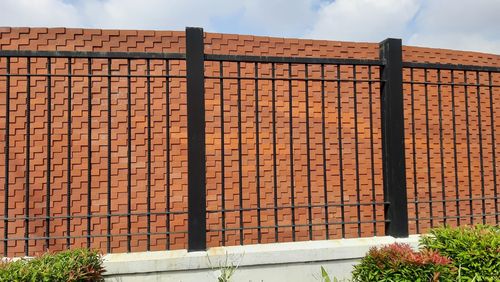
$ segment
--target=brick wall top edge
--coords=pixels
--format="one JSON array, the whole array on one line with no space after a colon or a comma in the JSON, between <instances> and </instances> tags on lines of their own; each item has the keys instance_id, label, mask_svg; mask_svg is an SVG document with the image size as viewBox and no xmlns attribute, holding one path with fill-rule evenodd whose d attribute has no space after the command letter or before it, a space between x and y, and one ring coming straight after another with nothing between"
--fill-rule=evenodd
<instances>
[{"instance_id":1,"label":"brick wall top edge","mask_svg":"<svg viewBox=\"0 0 500 282\"><path fill-rule=\"evenodd\" d=\"M0 27L0 50L26 50L107 51L184 52L185 48L185 36L184 31L132 30L65 28ZM378 43L351 42L273 37L233 34L207 33L205 35L205 52L212 54L251 55L280 56L287 56L339 58L377 59L379 54ZM496 66L500 66L500 55L476 52L408 46L403 46L403 57L405 61Z\"/></svg>"},{"instance_id":2,"label":"brick wall top edge","mask_svg":"<svg viewBox=\"0 0 500 282\"><path fill-rule=\"evenodd\" d=\"M183 52L185 48L184 31L126 30L96 29L68 28L40 28L18 27L0 27L0 49L5 50L36 50L51 51L55 50L60 51L125 51L162 52Z\"/></svg>"},{"instance_id":3,"label":"brick wall top edge","mask_svg":"<svg viewBox=\"0 0 500 282\"><path fill-rule=\"evenodd\" d=\"M403 46L403 61L420 62L440 63L457 64L462 64L486 66L500 66L500 55L471 51L465 51L446 49L412 46Z\"/></svg>"},{"instance_id":4,"label":"brick wall top edge","mask_svg":"<svg viewBox=\"0 0 500 282\"><path fill-rule=\"evenodd\" d=\"M378 59L378 43L365 43L304 39L246 35L211 33L206 33L205 38L205 52L213 54L252 55L277 56L321 57L330 58L353 58Z\"/></svg>"}]
</instances>

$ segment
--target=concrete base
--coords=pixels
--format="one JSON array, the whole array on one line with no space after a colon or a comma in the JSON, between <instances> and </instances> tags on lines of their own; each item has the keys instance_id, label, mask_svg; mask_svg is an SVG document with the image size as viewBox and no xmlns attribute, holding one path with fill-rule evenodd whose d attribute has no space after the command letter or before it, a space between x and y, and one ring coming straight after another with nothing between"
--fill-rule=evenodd
<instances>
[{"instance_id":1,"label":"concrete base","mask_svg":"<svg viewBox=\"0 0 500 282\"><path fill-rule=\"evenodd\" d=\"M397 239L388 236L382 237L298 242L210 248L205 252L193 252L189 253L185 250L115 254L110 254L105 257L106 281L181 281L185 282L196 281L216 281L220 273L220 266L227 266L234 265L238 267L230 281L287 281L291 282L316 281L321 281L321 265L327 270L331 277L335 277L340 279L349 278L353 266L363 257L370 247L386 245L396 242L408 243L417 249L419 236L414 235L403 239Z\"/></svg>"}]
</instances>

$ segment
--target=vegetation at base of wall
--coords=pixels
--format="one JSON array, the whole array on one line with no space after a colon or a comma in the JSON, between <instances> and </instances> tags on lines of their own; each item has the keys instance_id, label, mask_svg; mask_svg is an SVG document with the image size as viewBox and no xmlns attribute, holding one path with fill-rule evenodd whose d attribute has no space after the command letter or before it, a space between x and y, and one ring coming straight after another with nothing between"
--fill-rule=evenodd
<instances>
[{"instance_id":1,"label":"vegetation at base of wall","mask_svg":"<svg viewBox=\"0 0 500 282\"><path fill-rule=\"evenodd\" d=\"M77 249L54 253L47 253L39 257L31 259L21 259L0 263L0 281L5 281L30 282L34 281L53 282L91 282L104 281L102 274L105 271L103 267L103 260L101 254L97 251L85 249Z\"/></svg>"},{"instance_id":2,"label":"vegetation at base of wall","mask_svg":"<svg viewBox=\"0 0 500 282\"><path fill-rule=\"evenodd\" d=\"M456 228L442 227L433 229L420 239L420 251L413 250L409 245L397 243L379 248L371 248L359 264L354 267L353 276L353 281L457 281L461 282L466 281L500 281L500 227L483 225L479 225L471 227L460 227ZM322 268L322 274L326 273Z\"/></svg>"},{"instance_id":3,"label":"vegetation at base of wall","mask_svg":"<svg viewBox=\"0 0 500 282\"><path fill-rule=\"evenodd\" d=\"M207 254L207 259L210 266L214 272L218 282L228 282L232 281L232 278L239 266L244 256L242 255L236 258L234 257L230 257L226 251L224 260L219 260L217 266L214 266L209 256Z\"/></svg>"},{"instance_id":4,"label":"vegetation at base of wall","mask_svg":"<svg viewBox=\"0 0 500 282\"><path fill-rule=\"evenodd\" d=\"M335 277L331 278L327 271L326 270L322 265L321 267L321 276L320 281L325 282L348 282L351 280L345 279L341 279L341 280Z\"/></svg>"},{"instance_id":5,"label":"vegetation at base of wall","mask_svg":"<svg viewBox=\"0 0 500 282\"><path fill-rule=\"evenodd\" d=\"M436 251L430 250L414 251L410 245L397 243L377 248L371 248L364 258L362 259L360 264L356 265L353 272L353 281L358 281L362 282L371 281L402 281L413 281L452 281L456 276L456 271L450 259L441 255Z\"/></svg>"},{"instance_id":6,"label":"vegetation at base of wall","mask_svg":"<svg viewBox=\"0 0 500 282\"><path fill-rule=\"evenodd\" d=\"M500 281L500 228L493 226L480 225L472 227L446 228L444 227L431 230L430 234L422 237L420 243L423 248L436 251L450 258L455 266L460 269L460 281Z\"/></svg>"}]
</instances>

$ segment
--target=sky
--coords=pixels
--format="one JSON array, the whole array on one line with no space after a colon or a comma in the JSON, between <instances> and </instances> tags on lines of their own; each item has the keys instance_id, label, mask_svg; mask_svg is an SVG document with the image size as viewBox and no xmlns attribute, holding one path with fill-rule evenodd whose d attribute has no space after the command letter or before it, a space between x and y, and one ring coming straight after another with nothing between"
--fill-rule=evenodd
<instances>
[{"instance_id":1,"label":"sky","mask_svg":"<svg viewBox=\"0 0 500 282\"><path fill-rule=\"evenodd\" d=\"M182 30L187 26L203 27L208 32L247 34L267 36L370 42L378 42L389 37L402 38L405 45L475 51L500 54L500 0L0 0L0 26L61 27L72 27L110 29L131 29Z\"/></svg>"}]
</instances>

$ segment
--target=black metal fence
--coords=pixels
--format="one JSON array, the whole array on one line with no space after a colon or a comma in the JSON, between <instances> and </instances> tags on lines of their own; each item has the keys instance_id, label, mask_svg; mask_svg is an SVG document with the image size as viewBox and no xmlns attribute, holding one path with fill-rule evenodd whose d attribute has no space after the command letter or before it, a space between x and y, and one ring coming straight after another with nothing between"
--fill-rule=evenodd
<instances>
[{"instance_id":1,"label":"black metal fence","mask_svg":"<svg viewBox=\"0 0 500 282\"><path fill-rule=\"evenodd\" d=\"M152 236L165 238L165 248L170 249L171 236L187 233L187 229L171 230L172 217L187 215L186 209L171 208L171 171L170 164L171 154L170 133L171 123L167 113L165 127L166 157L165 186L160 188L165 190L166 197L158 200L164 203L164 210L152 209L152 179L152 128L153 112L151 105L153 81L162 86L161 92L154 95L166 101L164 111L170 114L170 82L186 81L186 75L181 71L172 72L172 64L180 64L186 59L184 54L164 53L33 51L0 51L5 72L0 75L5 79L5 112L4 185L2 193L4 197L3 227L3 256L9 255L9 249L15 249L18 242L24 242L24 255L31 255L30 247L35 247L38 241L43 241L45 251L57 241L64 239L66 248L70 248L78 240L86 240L80 244L93 248L102 243L102 249L110 253L113 240L117 238L126 238L126 251L132 251L132 238L145 237L146 243L145 249L150 250ZM137 146L132 137L132 103L137 103L131 95L132 84L136 88L139 83L145 84L145 105L146 133L143 140L146 145L146 209L142 211L133 207L133 194L137 188L132 182L133 161L132 146ZM74 99L85 100L82 104L87 117L85 132L79 131L79 142L85 142L86 160L77 164L84 166L81 171L86 173L86 195L79 206L86 209L74 215L73 180L75 145L73 121L75 114ZM119 170L125 168L127 178L122 184L126 185L126 211L113 209L112 184L112 174L115 181ZM126 151L126 167L119 163L112 163L112 153L119 145L111 143L121 138L112 138L120 122L124 122L126 129L119 142ZM44 118L46 139L45 150L33 153L31 149L42 145L30 139L37 131L31 126ZM24 132L19 132L19 125L11 123L11 116L17 117L19 102L12 107L13 94L18 102L22 91L25 95ZM65 179L65 201L53 201L54 194L52 174L63 174ZM19 207L13 215L9 203L19 194L24 194L23 214L19 214ZM11 191L12 178L19 177L19 169L24 171L24 191L19 190ZM30 195L45 188L44 208L35 207ZM165 230L158 232L151 231L152 217L165 221ZM96 126L94 120L101 112L105 112L107 122L104 128ZM112 226L122 219L126 220L126 232L115 232ZM106 212L96 211L92 202L102 200L105 196ZM31 174L46 177L45 186L34 185ZM105 195L92 195L96 189L96 182L106 184ZM19 137L22 133L25 144L19 148L11 145L10 140ZM126 111L126 120L114 121L117 116L114 106ZM117 98L117 91L111 89L118 84L124 86L126 97ZM33 114L41 95L47 108L38 111L37 118ZM144 218L145 229L133 231L132 223ZM96 156L96 148L105 143L105 157ZM95 230L95 223L106 220L105 230ZM106 181L95 178L96 168L106 170L105 175L98 175ZM60 149L65 146L65 153L51 151L55 146L56 138ZM14 226L16 230L24 229L23 234L17 233L13 236L9 226ZM24 153L24 162L20 164L14 160ZM80 96L76 97L73 89L78 83ZM65 100L64 105L54 103L55 98ZM65 231L53 231L56 224ZM45 160L33 165L30 160ZM106 140L100 140L105 128ZM44 235L32 235L37 230ZM61 124L65 124L65 131L61 131ZM42 224L44 231L38 230ZM105 165L99 163L105 159ZM58 162L58 171L54 168ZM56 122L58 128L52 127ZM11 69L14 64L17 70ZM124 110L121 103L127 106ZM59 117L54 116L57 110ZM61 120L65 112L65 120ZM16 88L16 93L10 93ZM33 97L36 91L38 97Z\"/></svg>"},{"instance_id":2,"label":"black metal fence","mask_svg":"<svg viewBox=\"0 0 500 282\"><path fill-rule=\"evenodd\" d=\"M47 249L53 239L64 239L68 249L76 239L83 239L90 248L93 239L102 237L109 253L113 237L126 237L127 252L132 250L132 237L146 236L146 249L150 250L152 236L166 237L165 249L169 249L170 236L177 233L188 233L187 247L191 251L207 249L207 232L221 233L221 243L226 244L226 232L236 232L240 244L244 244L244 231L256 229L259 244L264 230L272 230L277 241L281 230L290 229L294 241L297 228L305 228L309 239L313 239L313 227L318 226L325 228L327 240L330 226L340 226L341 237L345 237L346 225L354 225L358 235L362 237L362 226L372 225L376 235L377 223L384 223L386 236L405 237L409 235L409 223L416 223L416 233L420 231L419 222L437 219L432 203L439 203L445 224L454 218L459 225L462 218L482 217L484 223L487 215L493 215L498 224L498 201L496 171L494 92L500 85L492 80L492 74L500 73L500 67L480 67L402 62L401 40L389 39L380 44L380 60L215 55L204 53L203 29L186 28L186 54L155 53L0 51L0 56L6 64L6 72L0 75L5 78L5 172L3 230L4 255L8 256L9 242L23 241L26 256L32 241L43 240ZM460 86L465 92L465 111L469 110L467 90L476 87L477 124L479 136L484 131L480 91L488 92L489 108L490 145L494 193L488 197L485 192L485 177L483 136L479 137L480 181L482 194L479 198L472 195L471 141L467 130L468 186L469 196L463 199L459 192L457 145L453 146L454 156L455 198L446 197L445 183L442 179L442 200L432 195L430 142L427 138L428 201L421 201L417 173L416 122L411 122L411 157L413 181L409 190L415 193L407 203L407 164L405 156L405 111L410 111L412 120L416 115L413 107L416 84L423 85L426 106L429 86L436 85L438 98L445 85L452 92ZM52 205L51 176L53 169L52 87L54 78L62 78L66 82L67 112L72 113L72 78L84 78L87 83L87 171L88 187L85 201L86 215L76 216L72 214L72 157L71 153L72 117L68 115L65 171L67 200L63 215L51 214ZM170 123L169 82L182 79L187 84L188 200L187 211L170 207ZM30 185L32 134L31 119L31 79L42 76L46 81L47 109L46 179L45 215L31 215ZM25 206L23 215L10 215L10 176L16 168L11 168L11 104L11 80L14 76L26 79L25 173ZM114 79L126 79L126 170L126 213L112 211L112 170L111 155L113 127L111 88ZM132 79L144 79L146 87L146 186L146 210L140 213L132 208L132 168ZM374 183L368 185L370 192L361 191L358 143L358 97L361 86L368 88L369 112L370 167L367 172L375 179L375 161L372 105L380 103L381 149L384 200L377 200ZM93 155L92 80L103 79L107 90L106 163L106 213L92 211ZM163 80L163 88L158 97L166 96L166 159L164 211L152 211L152 123L154 112L151 107L153 79ZM221 164L220 202L215 209L207 209L206 103L205 86L211 81L219 85L220 155L218 160ZM255 153L255 206L243 204L244 194L250 193L242 180L243 153L242 122L242 83L251 83L253 89ZM225 158L225 94L236 98L238 201L236 207L226 207ZM354 100L354 182L343 176L342 93L344 87L350 91ZM289 202L280 200L278 177L280 147L277 107L279 92L287 101L287 128L288 182ZM296 203L294 156L294 121L298 119L305 123L306 181L306 199L304 203ZM270 151L261 147L260 84L268 84L271 116L269 134ZM312 167L310 95L315 90L319 96L319 161L317 166ZM328 166L328 142L333 138L337 142L339 198L332 198L329 189L331 181ZM329 97L336 97L337 133L334 137L327 134L325 111ZM292 115L294 94L299 89L305 93L305 114L304 118ZM171 231L172 216L187 215L188 230ZM46 60L45 73L32 74L30 63L33 58ZM126 217L126 232L114 233L112 223L114 217ZM30 225L36 221L44 221L44 236L32 237ZM59 219L65 222L66 230L63 235L52 234L51 222ZM24 235L12 237L8 225L23 220ZM13 60L25 60L27 73L12 72L9 64ZM320 166L323 191L317 192L310 177ZM355 201L346 201L343 193L346 183L355 183ZM441 177L445 177L443 130L439 130ZM163 215L167 229L161 232L153 231L151 226L158 217ZM270 165L271 187L263 187L263 164ZM106 219L105 232L97 234L93 232L92 221ZM71 226L74 219L85 225L86 234L73 234ZM172 74L169 67L170 61L181 61L186 71ZM145 228L137 232L132 231L132 218L144 218ZM411 108L405 108L403 85L410 85ZM125 66L126 74L112 74L112 64L117 61ZM215 213L221 222L214 228L207 227L207 217ZM54 63L65 59L67 73L54 72ZM131 71L132 61L145 62L146 67L140 73ZM93 73L93 65L97 60L106 66L107 73ZM256 216L256 224L247 227L243 220L249 213ZM228 227L225 220L231 212L238 221L235 227ZM470 203L470 214L460 214L462 200ZM224 83L237 83L236 92L226 93ZM371 218L362 217L361 210L365 205L372 208ZM437 82L427 81L428 70L436 71ZM456 204L456 215L447 214L448 202ZM417 81L414 76L416 70L424 70L424 81ZM87 71L78 74L71 68L77 63ZM345 217L345 209L354 209L354 220ZM296 215L303 211L307 221L298 223ZM440 80L444 71L452 77L448 83ZM453 139L456 143L456 119L453 111ZM481 213L474 213L472 204L480 202ZM340 220L329 220L330 213L340 213ZM428 206L428 217L420 214L424 203ZM279 218L285 213L292 218L285 224ZM319 209L324 216L321 222L314 221ZM375 214L383 208L385 218L379 219ZM152 64L164 70L152 74ZM272 195L272 201L261 202L265 195ZM270 213L271 220L263 220L262 213ZM467 80L472 72L476 77L474 83ZM494 204L493 213L487 206L487 200ZM415 213L414 219L408 216L408 207ZM465 79L458 83L455 79L459 73ZM432 136L427 121L426 138ZM443 120L439 99L439 123ZM314 201L315 193L321 193L320 201ZM408 69L410 79L403 75ZM466 112L466 130L469 122ZM272 156L264 160L265 153Z\"/></svg>"},{"instance_id":3,"label":"black metal fence","mask_svg":"<svg viewBox=\"0 0 500 282\"><path fill-rule=\"evenodd\" d=\"M367 86L370 90L365 93L368 97L370 129L373 130L373 97L380 97L374 92L375 84L380 90L381 80L379 75L381 63L375 60L300 59L291 57L266 57L207 55L206 60L211 69L205 71L206 84L218 84L218 110L220 145L218 157L220 161L220 204L206 212L222 219L212 228L208 228L207 232L220 235L220 244L225 244L227 240L226 232L237 233L237 242L243 245L245 241L244 230L256 230L256 243L261 243L264 231L273 233L274 241L278 242L282 230L288 230L292 241L297 240L297 229L302 228L307 229L307 238L312 241L315 237L313 228L318 227L324 228L325 239L330 237L330 226L340 226L342 238L346 236L346 225L355 225L357 237L362 237L362 226L369 225L377 232L377 223L386 223L384 219L377 218L376 211L388 203L376 198L375 177L376 169L372 163L367 172L372 180L372 187L364 187L370 190L370 200L361 200L360 168L358 130L358 118L357 99L360 86ZM345 201L343 171L339 170L340 191L338 199L332 197L330 173L326 153L335 150L339 157L335 161L339 167L343 166L342 108L335 112L337 135L326 134L326 104L328 100L342 106L343 86L353 93L353 112L355 155L355 200ZM225 125L234 115L230 116L231 111L225 109L227 101L236 101L236 124L234 128L238 133L237 153L225 153L229 146L224 137L229 137L232 130L226 130ZM255 173L255 187L244 187L243 164L249 157L243 153L245 145L255 150L252 160ZM306 182L305 186L295 187L298 171L293 162L299 153L298 149L305 152L305 170ZM238 177L237 181L226 184L225 161L232 154L237 155ZM295 99L303 99L305 132L304 137L305 147L297 141L297 135L302 134L296 126L299 114L295 108ZM286 174L289 185L278 184L278 172L280 166L278 145L286 145L285 150L280 150L290 161L285 165L281 164L281 169L290 169ZM235 182L238 186L237 208L226 208L226 188L230 188ZM247 122L250 117L252 129L242 129L242 111L242 104L253 104L251 116L247 113ZM312 109L317 109L321 116L321 130L313 135L311 113ZM277 101L287 103L285 118L277 116ZM371 150L369 157L372 162L375 158L373 132L370 132L369 145ZM247 134L250 130L254 138L250 144L242 144L242 132ZM371 219L363 220L361 216L361 207L371 208ZM346 207L355 209L357 221L346 217ZM238 222L229 228L226 222L227 214L237 218ZM330 220L333 209L340 208L340 220ZM255 205L243 202L244 194L250 194L255 200ZM321 186L313 188L313 177L321 174ZM244 218L255 214L256 223L245 225ZM263 180L264 168L268 166L272 181ZM305 189L305 200L296 197L296 190ZM321 161L313 168L313 150ZM286 123L285 128L277 128L278 118ZM281 215L290 216L290 223L279 220ZM279 199L282 192L287 192L291 197L284 199ZM335 149L328 145L332 140L339 143ZM298 215L301 210L307 219L299 220ZM320 149L311 147L313 141L320 144ZM312 107L313 99L321 103L318 107ZM288 133L286 138L278 138L278 130L282 134ZM264 199L263 194L272 195L272 201ZM261 148L270 142L271 151ZM312 199L320 193L322 201ZM267 104L268 112L262 107L260 103ZM267 214L269 219L263 219L263 213ZM232 89L228 85L237 85L236 89ZM242 92L242 84L248 86ZM298 98L294 93L300 93ZM323 222L317 222L319 217Z\"/></svg>"},{"instance_id":4,"label":"black metal fence","mask_svg":"<svg viewBox=\"0 0 500 282\"><path fill-rule=\"evenodd\" d=\"M375 229L377 221L375 211L377 206L384 207L385 215L384 219L386 234L398 237L408 236L408 222L406 192L402 82L402 55L401 40L389 39L381 43L380 60L269 57L216 55L203 55L203 30L188 28L186 32L187 49L188 81L189 147L189 204L188 209L190 214L189 231L189 250L205 250L207 234L206 178L198 176L206 174L205 129L205 80L219 80L221 147L221 202L220 209L207 211L221 215L221 226L216 229L207 229L212 232L221 232L221 243L225 243L225 232L238 230L240 245L244 242L244 230L257 229L257 242L261 243L262 229L274 229L276 242L280 229L291 228L293 241L295 241L296 228L307 227L309 239L313 238L313 226L318 225L323 226L327 231L330 225L340 225L344 238L346 225L354 224L360 237L362 223L373 224ZM324 202L318 205L312 204L309 110L309 84L315 81L321 83L322 114L323 181L327 182L325 145L324 110L325 83L337 83L337 98L341 99L341 83L349 83L353 90L354 103L356 203L346 203L342 195L344 180L342 176L342 110L338 108L338 132L341 195L339 200L328 200L327 185L324 185ZM241 82L248 80L254 83L255 135L255 183L256 205L252 207L244 207L241 200L244 192L242 187L241 170L242 152L241 135L238 136L239 205L237 209L225 209L224 159L226 155L224 151L224 82L228 80L235 80L238 86L236 90L238 118L238 133L241 134ZM361 200L359 167L358 136L357 86L362 83L367 83L370 89L370 100L373 95L371 91L373 83L379 83L382 130L382 143L384 202L376 202L374 194L374 186L371 187L373 197L371 202ZM278 204L276 168L276 127L275 98L277 81L288 83L288 100L289 134L290 202L287 206ZM292 103L294 88L294 83L299 81L304 83L306 110L305 114L307 165L307 205L297 205L294 201L294 152ZM259 84L266 80L271 82L272 110L272 140L273 206L261 206L261 169L259 145ZM225 220L227 212L238 212L239 225L235 228L226 228ZM257 225L248 227L243 224L244 212L256 212ZM337 222L329 222L329 207L341 207L341 220ZM313 223L312 208L324 208L325 222ZM361 207L366 205L373 206L373 218L365 223L361 216ZM271 210L274 214L274 224L262 225L261 212ZM295 217L297 209L307 209L307 223L297 224ZM280 224L278 212L285 209L290 211L291 224ZM347 221L344 217L345 207L355 207L357 216L355 221ZM205 62L215 62L218 68L214 75L205 75ZM241 75L241 64L253 64L253 74L246 76ZM310 78L308 69L312 66L319 66L320 78ZM356 77L357 69L368 68L368 77L364 80ZM224 65L232 64L236 69L236 75L225 75ZM348 66L352 72L352 76L342 79L340 67ZM333 67L335 76L331 79L326 76L325 67ZM268 76L259 75L259 71L265 65L271 68ZM284 73L281 77L276 76L276 69L281 66ZM372 68L379 71L377 80L372 78ZM302 68L303 74L294 73L293 68ZM371 156L373 163L373 138Z\"/></svg>"},{"instance_id":5,"label":"black metal fence","mask_svg":"<svg viewBox=\"0 0 500 282\"><path fill-rule=\"evenodd\" d=\"M407 164L410 173L409 190L409 207L413 212L413 216L408 219L416 233L439 225L498 224L499 214L496 155L495 120L498 116L497 101L499 93L500 67L494 67L403 62L405 94L408 100L408 116L410 127L408 149L412 153ZM423 108L425 113L419 116L416 107ZM431 127L438 128L438 133L432 132Z\"/></svg>"}]
</instances>

